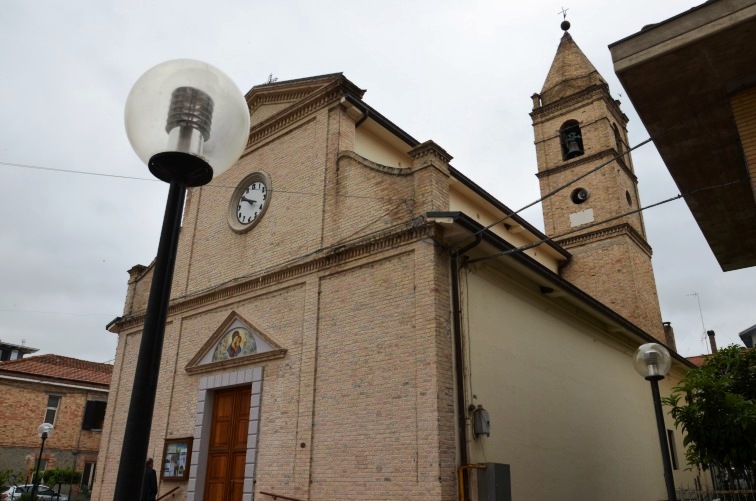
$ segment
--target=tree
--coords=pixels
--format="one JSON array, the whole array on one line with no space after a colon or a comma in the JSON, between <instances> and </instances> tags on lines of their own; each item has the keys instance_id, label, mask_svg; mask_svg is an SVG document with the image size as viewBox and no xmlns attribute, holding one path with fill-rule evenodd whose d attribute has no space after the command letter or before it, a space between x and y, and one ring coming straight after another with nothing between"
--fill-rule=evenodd
<instances>
[{"instance_id":1,"label":"tree","mask_svg":"<svg viewBox=\"0 0 756 501\"><path fill-rule=\"evenodd\" d=\"M749 350L733 345L705 358L703 365L688 372L670 396L663 399L663 403L671 408L670 413L675 420L675 426L683 429L687 461L690 466L700 465L704 470L714 465L721 471L732 472L738 477L748 479L750 484L756 460L756 349Z\"/></svg>"},{"instance_id":2,"label":"tree","mask_svg":"<svg viewBox=\"0 0 756 501\"><path fill-rule=\"evenodd\" d=\"M57 486L58 493L63 485L69 485L79 483L81 480L81 473L70 468L56 468L54 469L46 470L43 474L43 480L48 486L52 487Z\"/></svg>"}]
</instances>

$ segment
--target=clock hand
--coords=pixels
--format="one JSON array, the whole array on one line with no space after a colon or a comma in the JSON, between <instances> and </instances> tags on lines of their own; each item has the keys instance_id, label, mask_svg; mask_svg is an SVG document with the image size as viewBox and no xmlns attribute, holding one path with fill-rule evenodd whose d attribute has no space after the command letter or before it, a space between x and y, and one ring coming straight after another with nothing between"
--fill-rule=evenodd
<instances>
[{"instance_id":1,"label":"clock hand","mask_svg":"<svg viewBox=\"0 0 756 501\"><path fill-rule=\"evenodd\" d=\"M258 202L257 201L249 199L243 196L241 197L241 201L245 201L251 204L252 205L253 205Z\"/></svg>"}]
</instances>

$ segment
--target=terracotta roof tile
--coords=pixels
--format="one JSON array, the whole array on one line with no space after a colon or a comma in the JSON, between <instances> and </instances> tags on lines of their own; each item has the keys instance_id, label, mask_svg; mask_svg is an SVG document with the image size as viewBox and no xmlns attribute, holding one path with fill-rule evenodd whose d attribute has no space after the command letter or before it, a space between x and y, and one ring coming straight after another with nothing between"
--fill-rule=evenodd
<instances>
[{"instance_id":1,"label":"terracotta roof tile","mask_svg":"<svg viewBox=\"0 0 756 501\"><path fill-rule=\"evenodd\" d=\"M63 356L51 354L47 355L31 356L15 360L0 362L0 373L22 376L37 376L47 378L52 378L84 383L90 383L109 386L112 374L113 366L108 364L92 362Z\"/></svg>"},{"instance_id":2,"label":"terracotta roof tile","mask_svg":"<svg viewBox=\"0 0 756 501\"><path fill-rule=\"evenodd\" d=\"M708 355L699 355L701 356L696 356L686 357L688 361L689 361L697 367L698 367L702 366L705 361L705 360Z\"/></svg>"}]
</instances>

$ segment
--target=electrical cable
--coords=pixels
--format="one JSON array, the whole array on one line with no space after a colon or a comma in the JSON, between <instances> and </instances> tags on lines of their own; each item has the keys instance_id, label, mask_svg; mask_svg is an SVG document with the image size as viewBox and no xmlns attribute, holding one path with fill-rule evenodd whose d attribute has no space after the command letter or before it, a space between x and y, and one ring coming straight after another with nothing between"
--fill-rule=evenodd
<instances>
[{"instance_id":1,"label":"electrical cable","mask_svg":"<svg viewBox=\"0 0 756 501\"><path fill-rule=\"evenodd\" d=\"M469 260L464 264L470 264L524 251L538 246L544 243L558 239L574 233L581 232L589 228L601 225L652 208L680 199L699 192L712 189L716 189L743 182L748 180L736 180L727 183L701 188L682 194L630 211L599 221L584 225L572 230L541 239L526 245L479 258ZM490 229L491 225L481 230L478 230L475 235L479 234L483 231Z\"/></svg>"},{"instance_id":2,"label":"electrical cable","mask_svg":"<svg viewBox=\"0 0 756 501\"><path fill-rule=\"evenodd\" d=\"M350 238L372 225L395 210L405 202L402 201L374 220L365 225L352 234L337 241L325 247L320 248L287 261L270 266L268 268L245 275L240 276L222 283L197 291L174 298L172 299L184 300L203 295L228 286L234 283L250 280L259 277L275 272L277 270L292 266L311 257L343 246L351 243L365 240L378 235L383 234L396 228L413 226L417 218L415 218L388 226L362 236Z\"/></svg>"},{"instance_id":3,"label":"electrical cable","mask_svg":"<svg viewBox=\"0 0 756 501\"><path fill-rule=\"evenodd\" d=\"M155 182L163 182L155 178L148 178L84 171L49 167L27 164L0 161L0 165L38 170L72 174L86 175L111 178ZM322 196L336 198L351 198L362 199L385 200L394 200L409 201L408 199L392 197L378 197L363 195L340 195L326 194L315 192L307 192L275 189L271 189L271 193L278 193L317 196ZM211 183L203 186L206 188L217 188L233 190L238 186L229 186Z\"/></svg>"},{"instance_id":4,"label":"electrical cable","mask_svg":"<svg viewBox=\"0 0 756 501\"><path fill-rule=\"evenodd\" d=\"M676 128L696 118L700 112L724 100L720 98L712 101L702 106L687 116L653 136L650 136L645 140L612 157L612 158L549 192L538 199L509 214L479 230L473 234L462 238L450 244L450 248L461 244L496 225L501 223L509 219L523 211L537 204L542 202L589 175L594 173L644 145L665 135Z\"/></svg>"}]
</instances>

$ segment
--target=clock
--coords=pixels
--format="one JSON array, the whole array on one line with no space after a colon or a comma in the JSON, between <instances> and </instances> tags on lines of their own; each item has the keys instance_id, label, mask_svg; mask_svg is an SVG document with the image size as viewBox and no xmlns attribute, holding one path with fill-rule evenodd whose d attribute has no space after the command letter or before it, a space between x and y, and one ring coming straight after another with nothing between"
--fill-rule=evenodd
<instances>
[{"instance_id":1,"label":"clock","mask_svg":"<svg viewBox=\"0 0 756 501\"><path fill-rule=\"evenodd\" d=\"M257 224L266 211L271 199L271 183L270 176L263 172L254 172L244 178L235 190L229 202L228 213L228 223L232 230L238 233L247 232Z\"/></svg>"}]
</instances>

